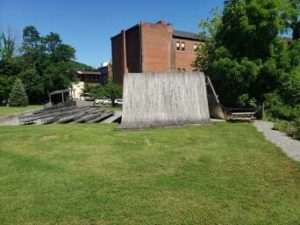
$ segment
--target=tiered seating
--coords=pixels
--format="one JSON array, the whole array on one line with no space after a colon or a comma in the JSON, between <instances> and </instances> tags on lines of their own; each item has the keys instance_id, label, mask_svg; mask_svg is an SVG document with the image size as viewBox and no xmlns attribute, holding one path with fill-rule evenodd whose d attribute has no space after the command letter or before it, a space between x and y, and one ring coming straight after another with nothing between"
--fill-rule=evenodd
<instances>
[{"instance_id":1,"label":"tiered seating","mask_svg":"<svg viewBox=\"0 0 300 225\"><path fill-rule=\"evenodd\" d=\"M104 113L96 117L95 118L88 121L86 122L89 123L95 123L103 121L109 117L113 116L115 114L111 111L107 111L109 112L104 112Z\"/></svg>"},{"instance_id":2,"label":"tiered seating","mask_svg":"<svg viewBox=\"0 0 300 225\"><path fill-rule=\"evenodd\" d=\"M56 107L51 107L35 112L30 115L19 118L20 124L48 124L57 123L61 124L70 123L87 123L85 122L93 123L100 122L105 119L109 117L114 115L113 111L103 110L93 107L78 107L72 105L68 106L60 107L54 106Z\"/></svg>"}]
</instances>

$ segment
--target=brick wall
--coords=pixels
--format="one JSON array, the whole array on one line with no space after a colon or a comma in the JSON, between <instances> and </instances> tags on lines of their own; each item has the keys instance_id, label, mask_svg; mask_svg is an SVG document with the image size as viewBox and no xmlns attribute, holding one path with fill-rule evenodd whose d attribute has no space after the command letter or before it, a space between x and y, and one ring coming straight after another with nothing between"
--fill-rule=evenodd
<instances>
[{"instance_id":1,"label":"brick wall","mask_svg":"<svg viewBox=\"0 0 300 225\"><path fill-rule=\"evenodd\" d=\"M116 36L111 38L112 46L113 76L115 82L123 86L124 75L127 73L154 72L158 73L163 72L179 71L185 71L190 72L194 70L192 66L193 61L196 59L196 54L194 50L194 45L198 45L199 41L186 38L173 37L173 29L171 25L160 22L154 24L152 23L141 22L141 23L132 27ZM177 41L181 45L184 41L185 47L185 51L177 50L176 47Z\"/></svg>"},{"instance_id":2,"label":"brick wall","mask_svg":"<svg viewBox=\"0 0 300 225\"><path fill-rule=\"evenodd\" d=\"M178 38L173 38L173 51L175 55L174 60L174 65L175 63L174 69L176 70L180 69L182 72L185 68L185 71L190 72L194 71L194 67L192 67L192 63L194 62L196 58L196 54L194 50L194 45L198 45L199 42L195 40L182 39ZM181 45L183 42L185 46L185 50L183 52L180 45L180 50L177 50L177 42Z\"/></svg>"},{"instance_id":3,"label":"brick wall","mask_svg":"<svg viewBox=\"0 0 300 225\"><path fill-rule=\"evenodd\" d=\"M111 37L112 49L112 55L113 67L112 65L113 80L114 82L120 85L123 85L124 74L127 73L126 59L126 55L125 50L126 49L125 42L125 33L122 31L120 34L112 38Z\"/></svg>"},{"instance_id":4,"label":"brick wall","mask_svg":"<svg viewBox=\"0 0 300 225\"><path fill-rule=\"evenodd\" d=\"M136 73L141 72L141 50L140 33L140 29L139 25L137 25L131 28L126 31L126 52L127 64L127 68L129 73Z\"/></svg>"},{"instance_id":5,"label":"brick wall","mask_svg":"<svg viewBox=\"0 0 300 225\"><path fill-rule=\"evenodd\" d=\"M141 23L142 48L142 72L171 72L171 59L172 37L172 26L162 23L153 24L145 23Z\"/></svg>"}]
</instances>

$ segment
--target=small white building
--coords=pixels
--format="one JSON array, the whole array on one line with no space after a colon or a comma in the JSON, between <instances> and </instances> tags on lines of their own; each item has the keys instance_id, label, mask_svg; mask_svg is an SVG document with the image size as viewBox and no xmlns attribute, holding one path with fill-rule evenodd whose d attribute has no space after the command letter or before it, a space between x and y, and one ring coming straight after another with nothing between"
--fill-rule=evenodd
<instances>
[{"instance_id":1,"label":"small white building","mask_svg":"<svg viewBox=\"0 0 300 225\"><path fill-rule=\"evenodd\" d=\"M70 91L72 94L73 99L76 100L84 100L84 97L82 96L85 85L85 83L81 81L80 82L72 83L72 86Z\"/></svg>"}]
</instances>

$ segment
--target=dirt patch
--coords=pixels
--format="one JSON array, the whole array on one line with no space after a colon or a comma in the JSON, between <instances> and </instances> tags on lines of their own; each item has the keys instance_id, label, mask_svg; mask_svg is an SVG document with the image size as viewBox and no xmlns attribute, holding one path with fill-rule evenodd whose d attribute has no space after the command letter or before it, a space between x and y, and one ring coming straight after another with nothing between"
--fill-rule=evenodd
<instances>
[{"instance_id":1,"label":"dirt patch","mask_svg":"<svg viewBox=\"0 0 300 225\"><path fill-rule=\"evenodd\" d=\"M46 141L55 140L59 138L59 136L55 135L46 135L42 137L38 140L41 141Z\"/></svg>"},{"instance_id":2,"label":"dirt patch","mask_svg":"<svg viewBox=\"0 0 300 225\"><path fill-rule=\"evenodd\" d=\"M123 140L120 142L127 144L133 144L133 145L137 144L135 141Z\"/></svg>"}]
</instances>

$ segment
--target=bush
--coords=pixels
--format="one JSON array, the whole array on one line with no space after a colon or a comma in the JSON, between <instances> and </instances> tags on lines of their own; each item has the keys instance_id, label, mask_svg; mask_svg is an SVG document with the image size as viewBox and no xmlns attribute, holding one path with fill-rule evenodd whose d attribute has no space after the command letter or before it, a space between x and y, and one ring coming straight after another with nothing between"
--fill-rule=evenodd
<instances>
[{"instance_id":1,"label":"bush","mask_svg":"<svg viewBox=\"0 0 300 225\"><path fill-rule=\"evenodd\" d=\"M9 105L12 106L27 106L28 104L28 98L21 80L19 79L17 79L14 84L9 96Z\"/></svg>"},{"instance_id":2,"label":"bush","mask_svg":"<svg viewBox=\"0 0 300 225\"><path fill-rule=\"evenodd\" d=\"M300 119L296 119L296 120L290 122L288 121L283 121L281 120L276 122L274 125L273 129L276 130L286 133L289 136L295 139L296 139L300 140Z\"/></svg>"},{"instance_id":3,"label":"bush","mask_svg":"<svg viewBox=\"0 0 300 225\"><path fill-rule=\"evenodd\" d=\"M300 118L299 118L295 120L295 129L296 129L294 134L294 138L300 140Z\"/></svg>"},{"instance_id":4,"label":"bush","mask_svg":"<svg viewBox=\"0 0 300 225\"><path fill-rule=\"evenodd\" d=\"M266 116L270 118L276 118L276 119L292 121L298 118L300 118L300 104L291 106L292 105L285 104L280 96L276 93L265 94L265 100Z\"/></svg>"},{"instance_id":5,"label":"bush","mask_svg":"<svg viewBox=\"0 0 300 225\"><path fill-rule=\"evenodd\" d=\"M286 121L277 121L274 125L273 129L276 130L280 131L284 131L285 132L287 128L288 124L288 122Z\"/></svg>"}]
</instances>

